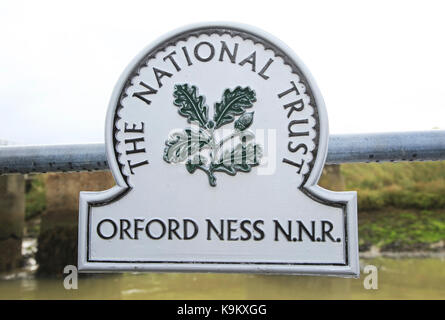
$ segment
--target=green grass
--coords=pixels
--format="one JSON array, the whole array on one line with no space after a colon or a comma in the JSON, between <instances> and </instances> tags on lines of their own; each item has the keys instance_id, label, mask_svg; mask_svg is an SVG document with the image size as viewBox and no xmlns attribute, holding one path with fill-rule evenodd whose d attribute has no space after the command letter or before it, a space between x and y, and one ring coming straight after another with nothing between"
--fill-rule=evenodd
<instances>
[{"instance_id":1,"label":"green grass","mask_svg":"<svg viewBox=\"0 0 445 320\"><path fill-rule=\"evenodd\" d=\"M359 241L362 250L366 250L371 245L375 245L384 250L401 250L428 249L430 244L445 240L445 162L405 162L403 163L395 163L345 164L341 166L341 173L345 180L346 190L356 190L358 194L359 232Z\"/></svg>"},{"instance_id":2,"label":"green grass","mask_svg":"<svg viewBox=\"0 0 445 320\"><path fill-rule=\"evenodd\" d=\"M380 210L390 207L409 209L431 210L432 209L445 209L445 162L406 162L404 163L386 163L380 164L376 163L364 164L347 164L341 166L341 172L344 177L347 190L356 190L358 193L358 204L359 210L367 211L372 210Z\"/></svg>"},{"instance_id":3,"label":"green grass","mask_svg":"<svg viewBox=\"0 0 445 320\"><path fill-rule=\"evenodd\" d=\"M359 212L359 244L363 250L368 249L370 245L375 245L383 250L400 250L429 249L431 244L445 239L445 210L437 210L433 211L425 210L403 210L392 208L386 210L370 212Z\"/></svg>"}]
</instances>

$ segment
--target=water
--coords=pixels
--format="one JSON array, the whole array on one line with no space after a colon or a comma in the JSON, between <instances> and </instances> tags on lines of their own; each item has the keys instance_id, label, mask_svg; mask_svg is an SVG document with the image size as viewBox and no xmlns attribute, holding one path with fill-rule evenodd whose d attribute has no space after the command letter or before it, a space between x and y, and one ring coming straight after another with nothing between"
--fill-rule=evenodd
<instances>
[{"instance_id":1,"label":"water","mask_svg":"<svg viewBox=\"0 0 445 320\"><path fill-rule=\"evenodd\" d=\"M32 266L20 272L0 275L0 299L445 299L445 260L436 258L418 259L399 259L377 258L361 260L361 265L374 264L378 269L378 290L364 290L363 281L366 274L362 274L360 279L349 279L322 277L296 276L279 276L243 274L201 274L155 273L95 275L79 278L78 290L64 290L63 279L35 278Z\"/></svg>"}]
</instances>

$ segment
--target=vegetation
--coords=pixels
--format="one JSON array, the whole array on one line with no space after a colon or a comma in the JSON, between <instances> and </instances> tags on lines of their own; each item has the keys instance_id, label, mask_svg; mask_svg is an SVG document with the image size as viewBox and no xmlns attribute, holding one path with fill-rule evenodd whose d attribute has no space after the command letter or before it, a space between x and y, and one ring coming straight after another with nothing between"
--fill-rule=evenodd
<instances>
[{"instance_id":1,"label":"vegetation","mask_svg":"<svg viewBox=\"0 0 445 320\"><path fill-rule=\"evenodd\" d=\"M346 164L341 166L341 173L345 180L346 190L356 190L358 194L359 222L359 233L361 249L366 250L373 244L385 250L431 249L431 244L436 244L445 241L445 162L405 162L397 163Z\"/></svg>"},{"instance_id":2,"label":"vegetation","mask_svg":"<svg viewBox=\"0 0 445 320\"><path fill-rule=\"evenodd\" d=\"M33 176L25 196L25 219L29 220L37 216L42 213L45 209L46 205L45 190L45 186L44 182L43 175L37 175Z\"/></svg>"},{"instance_id":3,"label":"vegetation","mask_svg":"<svg viewBox=\"0 0 445 320\"><path fill-rule=\"evenodd\" d=\"M411 210L388 209L383 211L367 212L359 212L359 243L362 251L367 250L373 245L380 247L383 251L388 250L402 251L411 250L429 250L435 247L431 244L436 244L445 239L445 211Z\"/></svg>"}]
</instances>

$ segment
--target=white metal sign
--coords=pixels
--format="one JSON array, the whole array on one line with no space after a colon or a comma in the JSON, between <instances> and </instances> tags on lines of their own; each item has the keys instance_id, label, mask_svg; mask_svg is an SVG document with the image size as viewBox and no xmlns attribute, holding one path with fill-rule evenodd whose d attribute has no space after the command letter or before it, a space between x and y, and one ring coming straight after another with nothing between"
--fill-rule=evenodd
<instances>
[{"instance_id":1,"label":"white metal sign","mask_svg":"<svg viewBox=\"0 0 445 320\"><path fill-rule=\"evenodd\" d=\"M106 120L106 144L108 161L117 186L102 192L80 192L78 268L83 271L123 271L127 270L317 274L348 276L359 276L357 235L356 192L331 192L316 186L326 159L328 136L328 121L323 100L308 70L288 47L270 35L251 27L223 23L192 26L168 34L145 49L132 61L119 80L112 95Z\"/></svg>"}]
</instances>

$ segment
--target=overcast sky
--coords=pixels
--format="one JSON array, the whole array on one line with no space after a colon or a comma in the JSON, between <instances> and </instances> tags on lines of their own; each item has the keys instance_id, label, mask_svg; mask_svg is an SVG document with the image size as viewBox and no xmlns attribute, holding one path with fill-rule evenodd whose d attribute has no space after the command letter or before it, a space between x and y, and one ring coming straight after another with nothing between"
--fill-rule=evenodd
<instances>
[{"instance_id":1,"label":"overcast sky","mask_svg":"<svg viewBox=\"0 0 445 320\"><path fill-rule=\"evenodd\" d=\"M22 144L41 144L103 142L105 113L112 90L123 69L142 49L164 33L187 24L208 21L231 21L251 24L273 34L288 44L304 62L312 73L326 102L331 133L347 133L445 129L445 3L440 1L264 1L208 1L82 1L26 2L1 0L0 8L0 138Z\"/></svg>"}]
</instances>

